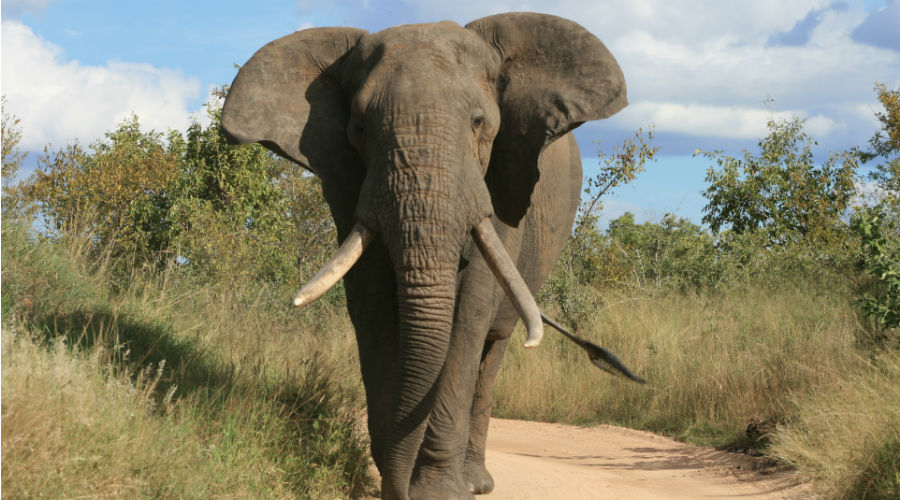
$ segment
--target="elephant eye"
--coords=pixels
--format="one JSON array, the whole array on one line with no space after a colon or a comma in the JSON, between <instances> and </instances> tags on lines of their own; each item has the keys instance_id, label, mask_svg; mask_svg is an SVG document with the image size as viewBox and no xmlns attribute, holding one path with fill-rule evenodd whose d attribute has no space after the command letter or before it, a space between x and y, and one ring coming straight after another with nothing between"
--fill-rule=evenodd
<instances>
[{"instance_id":1,"label":"elephant eye","mask_svg":"<svg viewBox=\"0 0 900 500\"><path fill-rule=\"evenodd\" d=\"M479 110L473 114L472 121L472 125L473 129L479 129L483 127L485 119L483 113Z\"/></svg>"}]
</instances>

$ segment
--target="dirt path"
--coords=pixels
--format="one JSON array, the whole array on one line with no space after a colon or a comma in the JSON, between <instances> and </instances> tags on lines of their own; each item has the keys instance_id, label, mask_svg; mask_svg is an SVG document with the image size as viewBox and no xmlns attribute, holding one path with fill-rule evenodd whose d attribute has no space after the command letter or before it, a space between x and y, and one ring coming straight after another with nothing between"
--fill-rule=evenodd
<instances>
[{"instance_id":1,"label":"dirt path","mask_svg":"<svg viewBox=\"0 0 900 500\"><path fill-rule=\"evenodd\" d=\"M765 499L806 498L802 490L792 485L789 477L777 474L764 475L754 471L754 458L709 448L688 445L645 432L610 426L583 428L563 425L498 419L492 419L487 448L487 466L495 478L496 490L478 499L618 499L629 498L652 499Z\"/></svg>"}]
</instances>

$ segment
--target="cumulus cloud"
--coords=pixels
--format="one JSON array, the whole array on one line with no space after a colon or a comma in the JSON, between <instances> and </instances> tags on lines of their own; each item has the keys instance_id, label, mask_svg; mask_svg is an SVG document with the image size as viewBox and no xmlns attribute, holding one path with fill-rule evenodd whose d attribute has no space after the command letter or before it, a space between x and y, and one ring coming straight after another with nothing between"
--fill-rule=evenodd
<instances>
[{"instance_id":1,"label":"cumulus cloud","mask_svg":"<svg viewBox=\"0 0 900 500\"><path fill-rule=\"evenodd\" d=\"M21 119L23 134L21 145L25 150L40 150L48 143L60 146L74 139L88 143L101 136L131 114L136 113L145 127L161 130L186 128L190 121L188 101L198 96L203 89L199 79L186 77L180 72L147 64L111 61L104 66L88 66L66 59L62 49L39 37L28 27L17 21L3 21L2 26L2 91L6 95L9 111Z\"/></svg>"},{"instance_id":2,"label":"cumulus cloud","mask_svg":"<svg viewBox=\"0 0 900 500\"><path fill-rule=\"evenodd\" d=\"M621 120L633 129L655 123L657 132L671 132L692 135L738 139L752 139L765 136L767 132L767 122L771 119L778 121L786 120L796 116L806 119L806 128L814 136L822 136L829 133L838 126L834 121L822 114L806 118L803 110L792 110L773 112L761 107L757 108L736 106L713 106L698 104L684 104L673 102L656 102L644 101L632 104L621 112Z\"/></svg>"}]
</instances>

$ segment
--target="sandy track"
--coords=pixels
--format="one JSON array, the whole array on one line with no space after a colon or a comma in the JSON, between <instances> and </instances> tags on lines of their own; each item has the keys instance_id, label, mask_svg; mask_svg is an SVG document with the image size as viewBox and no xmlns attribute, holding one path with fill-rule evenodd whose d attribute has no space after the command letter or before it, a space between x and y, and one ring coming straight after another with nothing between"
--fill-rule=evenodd
<instances>
[{"instance_id":1,"label":"sandy track","mask_svg":"<svg viewBox=\"0 0 900 500\"><path fill-rule=\"evenodd\" d=\"M481 499L618 499L629 498L652 499L767 499L804 498L803 490L793 486L789 476L775 474L764 475L754 471L754 458L709 448L688 445L650 433L606 425L590 428L492 418L487 447L487 466L495 478L496 488L491 494L477 497Z\"/></svg>"},{"instance_id":2,"label":"sandy track","mask_svg":"<svg viewBox=\"0 0 900 500\"><path fill-rule=\"evenodd\" d=\"M477 499L507 499L526 500L549 499L642 499L802 499L811 497L809 492L798 486L790 475L782 473L763 474L757 471L759 459L706 447L689 445L646 432L606 425L587 428L566 425L491 418L487 449L487 465L495 480L495 490L487 495L477 495ZM366 493L362 498L378 498L378 491ZM375 484L381 483L373 464L370 470L376 479Z\"/></svg>"}]
</instances>

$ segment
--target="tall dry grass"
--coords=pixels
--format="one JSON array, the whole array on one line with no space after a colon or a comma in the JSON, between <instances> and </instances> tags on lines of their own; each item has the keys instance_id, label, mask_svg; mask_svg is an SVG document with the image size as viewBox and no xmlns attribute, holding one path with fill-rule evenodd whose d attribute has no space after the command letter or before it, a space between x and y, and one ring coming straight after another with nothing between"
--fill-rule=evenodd
<instances>
[{"instance_id":1,"label":"tall dry grass","mask_svg":"<svg viewBox=\"0 0 900 500\"><path fill-rule=\"evenodd\" d=\"M3 490L5 498L114 497L208 498L343 498L367 486L367 448L357 429L356 417L361 406L349 322L327 302L302 315L284 313L290 294L252 286L228 288L186 277L174 264L168 270L143 270L94 254L82 240L39 241L26 227L3 220L3 312Z\"/></svg>"},{"instance_id":2,"label":"tall dry grass","mask_svg":"<svg viewBox=\"0 0 900 500\"><path fill-rule=\"evenodd\" d=\"M580 349L558 336L549 337L541 347L527 351L514 342L497 382L495 396L498 415L577 423L608 422L709 442L740 441L749 419L783 419L787 395L795 391L812 388L823 380L829 371L850 369L866 364L854 350L856 315L843 296L826 292L812 293L803 287L774 290L737 288L708 294L671 293L634 298L594 293L577 333L613 351L636 372L648 380L642 387L620 377L612 377L594 368ZM530 381L526 391L518 382L527 374Z\"/></svg>"},{"instance_id":3,"label":"tall dry grass","mask_svg":"<svg viewBox=\"0 0 900 500\"><path fill-rule=\"evenodd\" d=\"M834 383L821 387L809 394L797 394L789 400L794 407L790 424L777 429L773 437L771 453L798 467L803 478L813 484L817 493L823 498L874 499L900 498L900 354L895 350L883 353L875 359L870 369L848 374L834 374Z\"/></svg>"}]
</instances>

